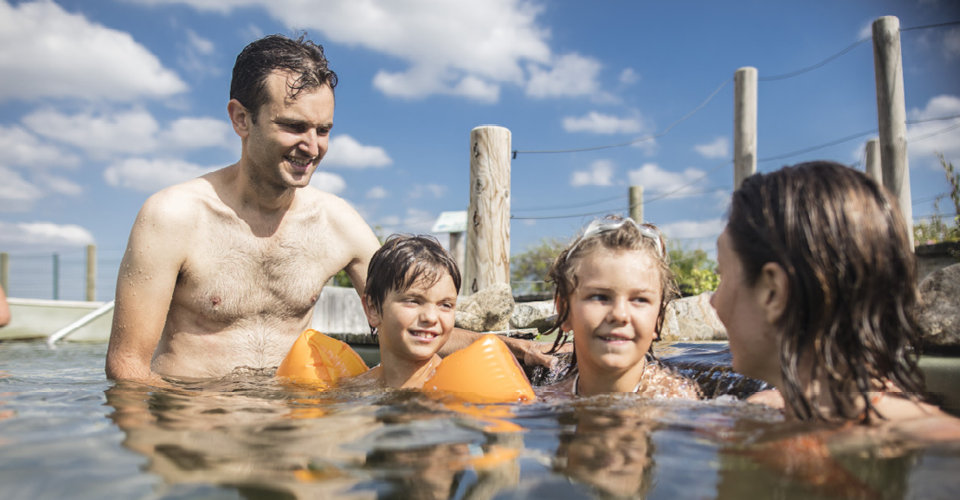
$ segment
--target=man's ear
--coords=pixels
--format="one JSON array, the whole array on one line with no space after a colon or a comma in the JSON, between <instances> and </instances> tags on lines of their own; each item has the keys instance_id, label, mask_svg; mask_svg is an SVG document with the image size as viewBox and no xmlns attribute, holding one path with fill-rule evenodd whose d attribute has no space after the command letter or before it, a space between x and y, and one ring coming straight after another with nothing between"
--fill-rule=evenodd
<instances>
[{"instance_id":1,"label":"man's ear","mask_svg":"<svg viewBox=\"0 0 960 500\"><path fill-rule=\"evenodd\" d=\"M228 103L227 108L229 117L234 130L241 139L245 139L249 135L252 122L252 116L247 108L242 105L237 99L231 99Z\"/></svg>"},{"instance_id":2,"label":"man's ear","mask_svg":"<svg viewBox=\"0 0 960 500\"><path fill-rule=\"evenodd\" d=\"M363 308L369 324L371 328L378 328L381 322L381 315L377 311L370 296L364 295L362 301Z\"/></svg>"},{"instance_id":3,"label":"man's ear","mask_svg":"<svg viewBox=\"0 0 960 500\"><path fill-rule=\"evenodd\" d=\"M786 310L789 300L789 278L786 272L778 263L768 262L762 267L756 288L759 294L758 300L765 313L765 317L768 323L773 324L778 322Z\"/></svg>"}]
</instances>

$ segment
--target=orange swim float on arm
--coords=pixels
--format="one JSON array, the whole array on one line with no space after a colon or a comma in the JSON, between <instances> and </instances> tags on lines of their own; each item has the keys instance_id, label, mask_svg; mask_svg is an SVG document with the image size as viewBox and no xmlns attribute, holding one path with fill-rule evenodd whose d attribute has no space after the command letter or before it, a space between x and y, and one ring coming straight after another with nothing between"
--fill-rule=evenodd
<instances>
[{"instance_id":1,"label":"orange swim float on arm","mask_svg":"<svg viewBox=\"0 0 960 500\"><path fill-rule=\"evenodd\" d=\"M368 368L360 356L347 344L339 340L332 338L312 329L308 329L300 335L276 371L275 377L288 378L298 382L316 383L325 386L332 384L341 378L352 377L366 372Z\"/></svg>"},{"instance_id":2,"label":"orange swim float on arm","mask_svg":"<svg viewBox=\"0 0 960 500\"><path fill-rule=\"evenodd\" d=\"M486 334L469 346L445 357L434 374L424 385L425 390L450 392L473 403L503 403L523 401L534 401L536 397L530 383L506 344L494 334Z\"/></svg>"}]
</instances>

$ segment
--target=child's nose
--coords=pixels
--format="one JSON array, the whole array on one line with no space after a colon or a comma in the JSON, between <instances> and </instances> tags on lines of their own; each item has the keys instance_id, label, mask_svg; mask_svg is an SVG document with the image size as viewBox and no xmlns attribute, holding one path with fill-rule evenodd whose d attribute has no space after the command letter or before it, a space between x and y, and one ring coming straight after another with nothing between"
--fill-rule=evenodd
<instances>
[{"instance_id":1,"label":"child's nose","mask_svg":"<svg viewBox=\"0 0 960 500\"><path fill-rule=\"evenodd\" d=\"M427 304L421 309L421 313L420 318L422 322L431 324L436 322L438 317L437 306Z\"/></svg>"},{"instance_id":2,"label":"child's nose","mask_svg":"<svg viewBox=\"0 0 960 500\"><path fill-rule=\"evenodd\" d=\"M624 323L627 319L627 305L625 299L615 299L609 312L609 317L610 321L615 322Z\"/></svg>"}]
</instances>

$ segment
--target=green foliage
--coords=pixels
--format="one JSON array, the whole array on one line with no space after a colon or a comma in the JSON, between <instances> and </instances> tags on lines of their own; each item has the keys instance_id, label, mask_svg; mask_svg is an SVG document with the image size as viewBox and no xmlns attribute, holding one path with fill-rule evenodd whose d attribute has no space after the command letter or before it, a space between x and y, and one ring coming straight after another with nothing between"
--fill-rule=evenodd
<instances>
[{"instance_id":1,"label":"green foliage","mask_svg":"<svg viewBox=\"0 0 960 500\"><path fill-rule=\"evenodd\" d=\"M960 173L955 172L952 162L947 162L943 155L939 154L940 161L947 179L951 186L950 198L954 205L955 216L954 214L952 225L944 222L944 216L940 213L939 204L944 196L938 196L934 202L934 214L927 220L915 223L913 228L915 244L929 244L943 242L960 241Z\"/></svg>"},{"instance_id":2,"label":"green foliage","mask_svg":"<svg viewBox=\"0 0 960 500\"><path fill-rule=\"evenodd\" d=\"M511 272L511 283L516 294L551 292L550 284L545 282L547 273L556 258L569 242L558 239L543 239L537 246L529 247L527 251L512 257L510 262Z\"/></svg>"},{"instance_id":3,"label":"green foliage","mask_svg":"<svg viewBox=\"0 0 960 500\"><path fill-rule=\"evenodd\" d=\"M719 284L720 279L715 270L718 264L708 257L707 252L701 249L691 250L686 250L677 244L669 244L668 251L671 261L671 269L674 273L679 288L683 296L697 295L707 291L714 291Z\"/></svg>"}]
</instances>

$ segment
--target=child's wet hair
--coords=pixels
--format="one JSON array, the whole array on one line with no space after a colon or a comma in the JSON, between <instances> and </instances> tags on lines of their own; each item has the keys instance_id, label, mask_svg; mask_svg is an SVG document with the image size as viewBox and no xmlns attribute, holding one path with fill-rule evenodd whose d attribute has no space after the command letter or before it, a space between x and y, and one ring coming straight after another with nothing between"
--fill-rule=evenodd
<instances>
[{"instance_id":1,"label":"child's wet hair","mask_svg":"<svg viewBox=\"0 0 960 500\"><path fill-rule=\"evenodd\" d=\"M578 272L580 259L599 251L644 251L654 258L661 284L661 302L658 314L655 340L659 340L667 305L679 295L664 240L656 226L649 224L638 224L631 219L613 215L595 221L565 249L557 257L547 274L547 281L554 284L554 300L557 310L556 320L550 332L557 331L557 337L550 352L555 354L568 339L569 332L562 332L562 325L569 317L569 298L579 285ZM574 352L569 370L573 370L576 365L576 353Z\"/></svg>"},{"instance_id":2,"label":"child's wet hair","mask_svg":"<svg viewBox=\"0 0 960 500\"><path fill-rule=\"evenodd\" d=\"M369 264L364 293L378 313L382 313L383 302L390 291L406 291L417 282L421 282L427 287L432 286L442 279L445 273L449 274L453 281L458 295L461 284L461 275L456 261L433 236L426 235L393 234L384 243L374 254Z\"/></svg>"}]
</instances>

